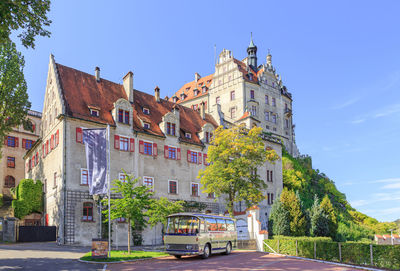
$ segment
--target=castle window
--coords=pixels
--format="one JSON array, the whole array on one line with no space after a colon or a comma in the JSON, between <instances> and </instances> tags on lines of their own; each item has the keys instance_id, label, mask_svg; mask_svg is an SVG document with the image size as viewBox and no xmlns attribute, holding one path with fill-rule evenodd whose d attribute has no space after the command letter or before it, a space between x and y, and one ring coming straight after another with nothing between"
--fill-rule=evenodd
<instances>
[{"instance_id":1,"label":"castle window","mask_svg":"<svg viewBox=\"0 0 400 271\"><path fill-rule=\"evenodd\" d=\"M7 167L10 168L15 168L15 157L12 157L8 156L7 159Z\"/></svg>"},{"instance_id":2,"label":"castle window","mask_svg":"<svg viewBox=\"0 0 400 271\"><path fill-rule=\"evenodd\" d=\"M86 169L81 169L81 183L79 184L84 185L88 185L88 170Z\"/></svg>"},{"instance_id":3,"label":"castle window","mask_svg":"<svg viewBox=\"0 0 400 271\"><path fill-rule=\"evenodd\" d=\"M18 138L11 136L7 136L7 140L6 143L8 147L18 147Z\"/></svg>"},{"instance_id":4,"label":"castle window","mask_svg":"<svg viewBox=\"0 0 400 271\"><path fill-rule=\"evenodd\" d=\"M270 117L270 112L266 111L265 114L265 120L268 121L270 120L269 115Z\"/></svg>"},{"instance_id":5,"label":"castle window","mask_svg":"<svg viewBox=\"0 0 400 271\"><path fill-rule=\"evenodd\" d=\"M276 98L272 98L272 106L276 107Z\"/></svg>"},{"instance_id":6,"label":"castle window","mask_svg":"<svg viewBox=\"0 0 400 271\"><path fill-rule=\"evenodd\" d=\"M145 142L143 143L144 145L144 154L151 155L152 155L153 145L153 144L149 142Z\"/></svg>"},{"instance_id":7,"label":"castle window","mask_svg":"<svg viewBox=\"0 0 400 271\"><path fill-rule=\"evenodd\" d=\"M144 129L150 129L150 124L148 123L144 123L143 126Z\"/></svg>"},{"instance_id":8,"label":"castle window","mask_svg":"<svg viewBox=\"0 0 400 271\"><path fill-rule=\"evenodd\" d=\"M129 151L129 138L120 136L119 138L120 148L118 148L122 151Z\"/></svg>"},{"instance_id":9,"label":"castle window","mask_svg":"<svg viewBox=\"0 0 400 271\"><path fill-rule=\"evenodd\" d=\"M230 93L230 97L231 101L235 100L235 91L231 91Z\"/></svg>"},{"instance_id":10,"label":"castle window","mask_svg":"<svg viewBox=\"0 0 400 271\"><path fill-rule=\"evenodd\" d=\"M269 99L268 95L265 95L265 104L269 104Z\"/></svg>"},{"instance_id":11,"label":"castle window","mask_svg":"<svg viewBox=\"0 0 400 271\"><path fill-rule=\"evenodd\" d=\"M220 97L218 97L220 96L216 97L216 104L220 104Z\"/></svg>"},{"instance_id":12,"label":"castle window","mask_svg":"<svg viewBox=\"0 0 400 271\"><path fill-rule=\"evenodd\" d=\"M12 176L9 175L5 177L5 181L4 186L6 188L10 188L15 187L15 178Z\"/></svg>"},{"instance_id":13,"label":"castle window","mask_svg":"<svg viewBox=\"0 0 400 271\"><path fill-rule=\"evenodd\" d=\"M191 133L186 132L185 135L186 138L191 139Z\"/></svg>"},{"instance_id":14,"label":"castle window","mask_svg":"<svg viewBox=\"0 0 400 271\"><path fill-rule=\"evenodd\" d=\"M152 177L148 177L144 176L143 179L143 184L151 189L148 190L153 191L154 191L154 178Z\"/></svg>"},{"instance_id":15,"label":"castle window","mask_svg":"<svg viewBox=\"0 0 400 271\"><path fill-rule=\"evenodd\" d=\"M172 135L175 136L176 124L174 123L167 122L167 133L168 135Z\"/></svg>"},{"instance_id":16,"label":"castle window","mask_svg":"<svg viewBox=\"0 0 400 271\"><path fill-rule=\"evenodd\" d=\"M178 99L175 95L173 98L173 102L176 103Z\"/></svg>"},{"instance_id":17,"label":"castle window","mask_svg":"<svg viewBox=\"0 0 400 271\"><path fill-rule=\"evenodd\" d=\"M199 195L199 184L197 183L191 183L191 196L198 197Z\"/></svg>"},{"instance_id":18,"label":"castle window","mask_svg":"<svg viewBox=\"0 0 400 271\"><path fill-rule=\"evenodd\" d=\"M256 116L257 112L257 107L254 105L252 105L251 108L251 114L252 116Z\"/></svg>"},{"instance_id":19,"label":"castle window","mask_svg":"<svg viewBox=\"0 0 400 271\"><path fill-rule=\"evenodd\" d=\"M83 203L83 215L82 220L85 221L93 221L93 203L88 202L84 202L86 203Z\"/></svg>"},{"instance_id":20,"label":"castle window","mask_svg":"<svg viewBox=\"0 0 400 271\"><path fill-rule=\"evenodd\" d=\"M277 122L277 116L278 115L274 114L272 116L272 122L276 124Z\"/></svg>"},{"instance_id":21,"label":"castle window","mask_svg":"<svg viewBox=\"0 0 400 271\"><path fill-rule=\"evenodd\" d=\"M231 119L237 118L236 117L236 107L232 107L230 110Z\"/></svg>"},{"instance_id":22,"label":"castle window","mask_svg":"<svg viewBox=\"0 0 400 271\"><path fill-rule=\"evenodd\" d=\"M194 92L194 96L197 96L199 93L198 89L195 89Z\"/></svg>"},{"instance_id":23,"label":"castle window","mask_svg":"<svg viewBox=\"0 0 400 271\"><path fill-rule=\"evenodd\" d=\"M143 113L147 115L151 114L150 113L150 110L147 108L143 108Z\"/></svg>"},{"instance_id":24,"label":"castle window","mask_svg":"<svg viewBox=\"0 0 400 271\"><path fill-rule=\"evenodd\" d=\"M255 99L255 91L254 90L250 90L250 97L251 99Z\"/></svg>"},{"instance_id":25,"label":"castle window","mask_svg":"<svg viewBox=\"0 0 400 271\"><path fill-rule=\"evenodd\" d=\"M178 185L177 181L173 180L169 180L168 183L169 181L168 192L170 194L178 194Z\"/></svg>"},{"instance_id":26,"label":"castle window","mask_svg":"<svg viewBox=\"0 0 400 271\"><path fill-rule=\"evenodd\" d=\"M207 90L207 88L204 84L202 87L202 91L204 94Z\"/></svg>"},{"instance_id":27,"label":"castle window","mask_svg":"<svg viewBox=\"0 0 400 271\"><path fill-rule=\"evenodd\" d=\"M285 119L285 127L288 128L289 128L289 120L287 119Z\"/></svg>"}]
</instances>

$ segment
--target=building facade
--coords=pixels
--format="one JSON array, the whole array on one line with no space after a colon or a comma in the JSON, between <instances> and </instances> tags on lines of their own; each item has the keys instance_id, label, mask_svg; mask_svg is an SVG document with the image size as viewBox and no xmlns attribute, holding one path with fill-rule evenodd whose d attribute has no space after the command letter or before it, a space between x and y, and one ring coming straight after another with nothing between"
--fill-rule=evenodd
<instances>
[{"instance_id":1,"label":"building facade","mask_svg":"<svg viewBox=\"0 0 400 271\"><path fill-rule=\"evenodd\" d=\"M12 198L10 189L16 187L19 183L19 181L25 177L24 155L34 144L40 136L41 118L41 113L33 110L28 110L28 118L32 124L30 129L21 125L13 129L5 138L2 150L1 149L2 155L0 159L0 181L1 193L4 197L5 201L9 202Z\"/></svg>"},{"instance_id":2,"label":"building facade","mask_svg":"<svg viewBox=\"0 0 400 271\"><path fill-rule=\"evenodd\" d=\"M171 200L182 200L203 204L205 212L224 213L225 209L222 199L215 199L212 194L202 194L198 171L206 166L207 151L212 133L217 126L226 125L206 112L205 106L200 111L160 98L160 90L157 86L152 95L133 89L133 72L124 76L121 84L112 82L100 77L100 69L96 68L93 75L56 63L53 56L50 56L46 90L43 108L42 127L42 136L25 156L27 178L39 179L45 182L45 224L57 226L59 236L66 244L90 245L92 238L98 238L100 233L100 220L97 201L89 194L85 152L82 133L83 128L104 128L110 125L110 173L111 179L125 180L124 171L140 178L141 184L151 186L155 193L155 197L166 197ZM267 164L260 169L259 173L267 183L266 199L261 205L265 214L270 209L273 202L273 195L278 195L282 189L282 169L281 162ZM113 244L127 245L127 225L122 218L113 222ZM147 228L142 233L143 244L160 244L162 240L162 226ZM266 146L273 148L281 156L281 147L279 139L265 135Z\"/></svg>"},{"instance_id":3,"label":"building facade","mask_svg":"<svg viewBox=\"0 0 400 271\"><path fill-rule=\"evenodd\" d=\"M263 128L264 132L281 139L287 151L292 155L297 157L299 152L295 142L295 136L293 120L292 101L292 96L283 84L281 76L277 73L275 68L272 64L272 57L269 52L267 56L265 64L257 65L257 49L252 40L247 50L247 57L241 61L233 57L233 53L225 48L219 55L218 62L215 66L215 72L202 78L198 73L195 73L195 80L184 85L169 99L179 104L193 108L195 110L200 110L201 104L204 103L206 107L206 112L210 113L215 119L223 121L227 123L236 124L245 123L247 127L251 128L255 125Z\"/></svg>"}]
</instances>

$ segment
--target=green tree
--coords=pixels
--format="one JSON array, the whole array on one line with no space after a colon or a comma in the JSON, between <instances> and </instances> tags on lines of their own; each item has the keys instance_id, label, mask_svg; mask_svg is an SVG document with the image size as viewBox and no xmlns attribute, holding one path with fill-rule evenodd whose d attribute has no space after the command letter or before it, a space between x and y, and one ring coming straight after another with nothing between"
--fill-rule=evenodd
<instances>
[{"instance_id":1,"label":"green tree","mask_svg":"<svg viewBox=\"0 0 400 271\"><path fill-rule=\"evenodd\" d=\"M12 201L12 207L14 211L14 216L21 219L25 216L35 212L42 213L43 209L43 183L39 180L35 181L31 179L22 179L19 183L15 190L15 195L16 199Z\"/></svg>"},{"instance_id":2,"label":"green tree","mask_svg":"<svg viewBox=\"0 0 400 271\"><path fill-rule=\"evenodd\" d=\"M3 143L5 135L9 133L12 129L12 128L21 124L27 125L29 123L26 119L27 112L31 105L28 100L27 87L23 74L24 60L20 53L17 52L15 44L9 41L10 42L1 43L0 48L0 148Z\"/></svg>"},{"instance_id":3,"label":"green tree","mask_svg":"<svg viewBox=\"0 0 400 271\"><path fill-rule=\"evenodd\" d=\"M279 199L274 202L274 203L271 210L271 213L268 224L269 232L270 232L274 235L284 235L289 236L290 234L290 215L289 213Z\"/></svg>"},{"instance_id":4,"label":"green tree","mask_svg":"<svg viewBox=\"0 0 400 271\"><path fill-rule=\"evenodd\" d=\"M321 208L327 216L328 220L329 230L329 236L332 236L330 237L335 238L337 231L338 224L337 221L337 215L329 198L327 194L326 194L321 202L320 206Z\"/></svg>"},{"instance_id":5,"label":"green tree","mask_svg":"<svg viewBox=\"0 0 400 271\"><path fill-rule=\"evenodd\" d=\"M303 214L300 201L293 190L289 190L285 187L281 193L280 200L285 209L288 211L290 219L290 230L292 236L305 236L306 230L306 219L304 214Z\"/></svg>"},{"instance_id":6,"label":"green tree","mask_svg":"<svg viewBox=\"0 0 400 271\"><path fill-rule=\"evenodd\" d=\"M258 127L254 127L250 130L245 129L244 126L237 126L227 129L225 129L221 126L216 129L212 143L208 149L208 162L211 164L204 169L199 171L199 177L203 186L205 193L214 193L218 197L222 195L226 195L226 204L230 215L233 216L233 206L235 202L244 201L248 207L256 204L265 198L263 191L267 186L257 173L257 168L263 165L267 161L273 162L279 158L274 150L265 147L264 141L261 137L262 128Z\"/></svg>"},{"instance_id":7,"label":"green tree","mask_svg":"<svg viewBox=\"0 0 400 271\"><path fill-rule=\"evenodd\" d=\"M125 182L118 180L113 180L111 190L112 192L120 195L121 197L110 199L110 206L111 220L119 218L125 218L128 223L128 253L130 253L131 239L131 228L135 228L135 226L141 227L149 224L153 226L160 222L165 222L166 217L172 213L178 212L182 210L182 202L172 202L165 198L156 199L152 198L154 193L149 190L149 187L142 185L138 185L139 179L135 179L130 175L128 174ZM103 213L106 217L106 221L108 221L108 210L104 210ZM108 199L103 199L103 204L108 205Z\"/></svg>"},{"instance_id":8,"label":"green tree","mask_svg":"<svg viewBox=\"0 0 400 271\"><path fill-rule=\"evenodd\" d=\"M315 195L314 200L313 206L311 208L311 235L316 237L317 236L329 236L329 222L327 214L324 211L321 207L319 203L319 200L317 195Z\"/></svg>"},{"instance_id":9,"label":"green tree","mask_svg":"<svg viewBox=\"0 0 400 271\"><path fill-rule=\"evenodd\" d=\"M35 48L35 38L37 35L50 37L50 32L42 27L49 26L51 22L47 17L47 13L50 9L50 0L2 0L0 3L0 16L1 20L0 27L0 45L9 42L12 31L23 30L18 36L21 40L22 43L27 49L28 47Z\"/></svg>"}]
</instances>

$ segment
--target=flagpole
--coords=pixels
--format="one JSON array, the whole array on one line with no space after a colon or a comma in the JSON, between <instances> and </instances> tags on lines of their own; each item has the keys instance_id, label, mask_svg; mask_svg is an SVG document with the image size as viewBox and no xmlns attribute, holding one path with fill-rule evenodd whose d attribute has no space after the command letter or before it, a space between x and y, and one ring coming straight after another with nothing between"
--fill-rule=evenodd
<instances>
[{"instance_id":1,"label":"flagpole","mask_svg":"<svg viewBox=\"0 0 400 271\"><path fill-rule=\"evenodd\" d=\"M108 257L111 257L111 217L110 212L111 214L110 207L110 194L111 196L110 189L110 127L108 123L107 128L107 134L108 160L107 167L108 189L108 242L109 246L108 253Z\"/></svg>"}]
</instances>

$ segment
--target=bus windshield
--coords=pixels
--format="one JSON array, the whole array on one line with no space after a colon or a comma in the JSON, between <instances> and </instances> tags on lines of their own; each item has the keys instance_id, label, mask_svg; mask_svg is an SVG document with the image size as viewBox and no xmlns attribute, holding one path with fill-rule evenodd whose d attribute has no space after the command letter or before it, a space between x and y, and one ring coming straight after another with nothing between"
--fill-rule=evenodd
<instances>
[{"instance_id":1,"label":"bus windshield","mask_svg":"<svg viewBox=\"0 0 400 271\"><path fill-rule=\"evenodd\" d=\"M199 220L197 217L185 216L176 216L172 217L169 217L168 220L166 233L169 234L195 234L199 233Z\"/></svg>"}]
</instances>

